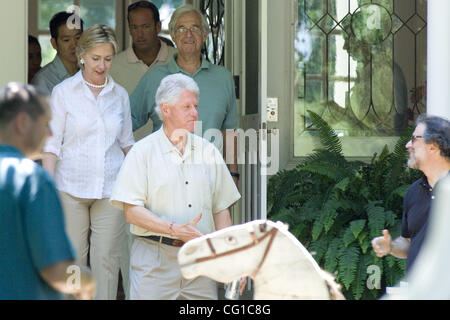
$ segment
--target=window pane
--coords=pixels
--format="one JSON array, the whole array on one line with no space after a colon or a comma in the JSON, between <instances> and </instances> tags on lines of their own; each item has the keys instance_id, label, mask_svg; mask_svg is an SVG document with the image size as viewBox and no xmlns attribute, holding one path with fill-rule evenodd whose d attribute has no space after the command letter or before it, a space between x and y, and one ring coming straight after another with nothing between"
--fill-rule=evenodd
<instances>
[{"instance_id":1,"label":"window pane","mask_svg":"<svg viewBox=\"0 0 450 320\"><path fill-rule=\"evenodd\" d=\"M41 50L42 60L41 66L44 66L53 60L56 54L56 50L54 50L50 42L51 35L39 35L38 39L41 46Z\"/></svg>"},{"instance_id":2,"label":"window pane","mask_svg":"<svg viewBox=\"0 0 450 320\"><path fill-rule=\"evenodd\" d=\"M95 24L105 24L109 26L114 30L116 25L115 20L115 0L98 0L94 1L90 0L80 0L81 17L84 21L85 29Z\"/></svg>"},{"instance_id":3,"label":"window pane","mask_svg":"<svg viewBox=\"0 0 450 320\"><path fill-rule=\"evenodd\" d=\"M380 0L375 2L363 0L297 0L298 10L295 28L295 67L296 71L294 96L295 100L294 149L299 151L304 137L312 136L316 133L309 120L308 109L317 113L341 136L358 137L388 138L400 135L409 125L413 125L415 116L426 111L425 98L422 93L426 77L426 5L426 1ZM306 155L296 151L295 156Z\"/></svg>"},{"instance_id":4,"label":"window pane","mask_svg":"<svg viewBox=\"0 0 450 320\"><path fill-rule=\"evenodd\" d=\"M160 14L160 19L162 23L162 32L167 33L168 33L168 25L170 21L170 18L172 14L175 9L184 4L184 0L154 0L156 1L151 1L158 7Z\"/></svg>"},{"instance_id":5,"label":"window pane","mask_svg":"<svg viewBox=\"0 0 450 320\"><path fill-rule=\"evenodd\" d=\"M66 11L73 4L73 0L57 0L59 1L51 0L39 0L38 5L38 13L39 11L38 24L39 30L49 30L49 23L54 14L61 11Z\"/></svg>"}]
</instances>

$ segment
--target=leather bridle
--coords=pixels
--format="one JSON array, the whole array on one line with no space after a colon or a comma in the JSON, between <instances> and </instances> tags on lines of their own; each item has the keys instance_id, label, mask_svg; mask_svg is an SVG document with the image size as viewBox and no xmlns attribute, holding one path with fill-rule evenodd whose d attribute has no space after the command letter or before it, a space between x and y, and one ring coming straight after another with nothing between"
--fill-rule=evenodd
<instances>
[{"instance_id":1,"label":"leather bridle","mask_svg":"<svg viewBox=\"0 0 450 320\"><path fill-rule=\"evenodd\" d=\"M253 280L259 271L263 264L267 256L272 245L274 239L278 230L276 228L272 228L271 230L267 232L261 237L257 238L254 232L250 232L253 242L245 246L228 251L221 253L217 254L215 249L212 243L210 238L207 238L206 240L211 251L212 255L210 256L199 258L195 260L195 263L199 263L216 259L249 249L259 244L266 238L270 236L270 238L265 250L264 254L260 262L254 271L249 275Z\"/></svg>"}]
</instances>

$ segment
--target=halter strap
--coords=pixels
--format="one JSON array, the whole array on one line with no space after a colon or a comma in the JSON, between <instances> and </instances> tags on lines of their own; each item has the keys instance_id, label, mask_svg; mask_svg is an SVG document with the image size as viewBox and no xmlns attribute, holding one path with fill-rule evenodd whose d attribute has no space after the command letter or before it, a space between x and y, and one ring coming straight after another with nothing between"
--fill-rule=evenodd
<instances>
[{"instance_id":1,"label":"halter strap","mask_svg":"<svg viewBox=\"0 0 450 320\"><path fill-rule=\"evenodd\" d=\"M254 278L261 268L265 260L272 245L274 239L278 230L276 228L272 228L272 229L259 238L256 238L255 234L251 231L251 237L252 235L253 242L248 245L238 248L225 252L217 254L215 249L212 243L210 238L207 238L206 240L211 251L213 255L206 257L195 259L195 263L199 263L215 259L229 255L251 248L255 246L261 242L266 238L270 236L270 238L265 250L264 254L260 262L256 268L249 277Z\"/></svg>"}]
</instances>

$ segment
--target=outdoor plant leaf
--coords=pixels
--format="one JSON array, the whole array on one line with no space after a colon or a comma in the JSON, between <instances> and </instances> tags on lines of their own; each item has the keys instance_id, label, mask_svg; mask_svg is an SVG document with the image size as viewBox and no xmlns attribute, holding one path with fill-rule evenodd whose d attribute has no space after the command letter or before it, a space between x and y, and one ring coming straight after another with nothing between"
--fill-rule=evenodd
<instances>
[{"instance_id":1,"label":"outdoor plant leaf","mask_svg":"<svg viewBox=\"0 0 450 320\"><path fill-rule=\"evenodd\" d=\"M361 232L363 230L366 223L366 220L364 219L358 219L360 220L355 220L350 223L350 228L355 238L356 239L357 239Z\"/></svg>"},{"instance_id":2,"label":"outdoor plant leaf","mask_svg":"<svg viewBox=\"0 0 450 320\"><path fill-rule=\"evenodd\" d=\"M371 244L372 237L380 236L383 229L389 229L393 239L401 234L401 224L403 197L411 183L418 179L421 175L420 171L407 169L406 164L407 156L404 146L409 136L402 136L397 143L393 153L385 147L368 162L349 160L343 156L340 141L333 130L319 116L310 115L323 147L316 150L294 169L284 170L271 178L268 185L269 218L283 221L289 224L291 231L313 255L318 264L330 273L336 273L336 279L343 287L342 291L347 299L378 299L385 291L367 288L367 266L376 267L385 286L394 286L405 274L405 260L391 256L381 259L374 254Z\"/></svg>"}]
</instances>

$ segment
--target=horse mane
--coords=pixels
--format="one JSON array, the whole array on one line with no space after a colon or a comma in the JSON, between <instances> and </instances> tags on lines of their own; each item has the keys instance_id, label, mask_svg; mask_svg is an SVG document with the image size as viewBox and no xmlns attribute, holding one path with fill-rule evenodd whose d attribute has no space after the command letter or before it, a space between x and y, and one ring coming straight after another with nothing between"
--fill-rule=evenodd
<instances>
[{"instance_id":1,"label":"horse mane","mask_svg":"<svg viewBox=\"0 0 450 320\"><path fill-rule=\"evenodd\" d=\"M344 295L342 294L341 289L341 285L336 282L335 280L335 276L328 272L322 269L321 270L321 275L325 282L328 288L330 296L330 300L346 300Z\"/></svg>"},{"instance_id":2,"label":"horse mane","mask_svg":"<svg viewBox=\"0 0 450 320\"><path fill-rule=\"evenodd\" d=\"M335 276L323 269L319 265L319 270L320 270L319 274L324 280L329 292L330 300L346 300L345 296L341 292L342 286L335 281ZM279 231L292 240L300 242L293 234L289 232L289 228L288 225L278 220L274 225ZM315 261L314 258L311 259Z\"/></svg>"}]
</instances>

